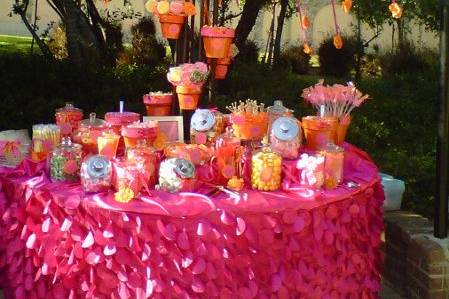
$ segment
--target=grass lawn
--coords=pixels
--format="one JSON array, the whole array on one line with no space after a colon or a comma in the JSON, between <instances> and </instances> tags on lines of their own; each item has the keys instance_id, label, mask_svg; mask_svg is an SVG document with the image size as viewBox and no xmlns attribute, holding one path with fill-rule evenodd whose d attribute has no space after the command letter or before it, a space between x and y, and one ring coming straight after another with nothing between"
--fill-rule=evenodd
<instances>
[{"instance_id":1,"label":"grass lawn","mask_svg":"<svg viewBox=\"0 0 449 299\"><path fill-rule=\"evenodd\" d=\"M0 35L0 55L5 54L9 54L20 53L27 54L31 53L31 45L32 39L31 37L21 36ZM38 46L34 43L34 49L35 53L39 53L40 51Z\"/></svg>"}]
</instances>

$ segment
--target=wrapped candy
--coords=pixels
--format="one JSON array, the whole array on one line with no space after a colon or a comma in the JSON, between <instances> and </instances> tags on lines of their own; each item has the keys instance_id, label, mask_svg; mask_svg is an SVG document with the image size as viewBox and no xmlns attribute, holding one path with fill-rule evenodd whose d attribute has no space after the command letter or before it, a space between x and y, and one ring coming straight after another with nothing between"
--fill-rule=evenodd
<instances>
[{"instance_id":1,"label":"wrapped candy","mask_svg":"<svg viewBox=\"0 0 449 299\"><path fill-rule=\"evenodd\" d=\"M221 112L212 111L207 109L197 109L192 116L191 121L191 125L190 136L191 143L200 144L205 144L209 146L215 143L216 137L223 132L224 125L224 121Z\"/></svg>"},{"instance_id":2,"label":"wrapped candy","mask_svg":"<svg viewBox=\"0 0 449 299\"><path fill-rule=\"evenodd\" d=\"M297 163L297 168L299 171L299 180L301 185L311 188L321 188L324 183L324 164L325 160L324 156L320 155L309 155L305 153L301 155Z\"/></svg>"},{"instance_id":3,"label":"wrapped candy","mask_svg":"<svg viewBox=\"0 0 449 299\"><path fill-rule=\"evenodd\" d=\"M73 138L74 142L82 145L85 152L90 153L98 153L98 146L97 144L98 138L107 128L106 123L104 120L96 118L96 114L92 112L89 116L89 119L82 120L79 124L79 128L73 133Z\"/></svg>"},{"instance_id":4,"label":"wrapped candy","mask_svg":"<svg viewBox=\"0 0 449 299\"><path fill-rule=\"evenodd\" d=\"M272 149L280 154L283 158L290 159L295 159L298 157L299 149L301 145L301 132L300 127L298 122L295 118L291 117L280 117L274 121L271 129L270 138L270 145Z\"/></svg>"},{"instance_id":5,"label":"wrapped candy","mask_svg":"<svg viewBox=\"0 0 449 299\"><path fill-rule=\"evenodd\" d=\"M83 119L83 112L80 108L76 108L70 103L66 103L65 107L60 108L56 110L55 116L56 124L60 126L62 135L66 136L72 134L78 127L79 122Z\"/></svg>"},{"instance_id":6,"label":"wrapped candy","mask_svg":"<svg viewBox=\"0 0 449 299\"><path fill-rule=\"evenodd\" d=\"M80 174L82 187L85 192L104 192L108 191L111 186L112 178L112 164L110 160L106 157L98 155L90 157L83 162L81 168Z\"/></svg>"},{"instance_id":7,"label":"wrapped candy","mask_svg":"<svg viewBox=\"0 0 449 299\"><path fill-rule=\"evenodd\" d=\"M141 142L135 148L131 148L126 151L127 160L138 163L141 162L145 172L145 176L146 182L149 188L154 188L157 182L158 176L158 170L159 164L158 166L159 161L158 154L155 149L147 146L145 142Z\"/></svg>"},{"instance_id":8,"label":"wrapped candy","mask_svg":"<svg viewBox=\"0 0 449 299\"><path fill-rule=\"evenodd\" d=\"M196 173L194 164L188 160L175 158L171 158L165 160L161 162L159 170L159 188L164 191L170 192L174 192L193 191L195 187L196 181Z\"/></svg>"},{"instance_id":9,"label":"wrapped candy","mask_svg":"<svg viewBox=\"0 0 449 299\"><path fill-rule=\"evenodd\" d=\"M124 138L126 148L132 148L136 147L139 141L145 141L147 145L152 145L156 138L158 134L158 121L148 121L146 122L136 122L123 127L122 126L121 133Z\"/></svg>"},{"instance_id":10,"label":"wrapped candy","mask_svg":"<svg viewBox=\"0 0 449 299\"><path fill-rule=\"evenodd\" d=\"M272 151L269 147L266 146L261 150L255 153L252 157L251 170L251 180L252 188L256 190L265 191L274 191L279 189L281 184L282 161L282 157L278 154Z\"/></svg>"},{"instance_id":11,"label":"wrapped candy","mask_svg":"<svg viewBox=\"0 0 449 299\"><path fill-rule=\"evenodd\" d=\"M337 187L341 183L343 179L344 152L344 148L334 145L336 144L329 143L321 152L325 159L324 170L324 174L325 176L324 181L324 185L326 189L333 189Z\"/></svg>"},{"instance_id":12,"label":"wrapped candy","mask_svg":"<svg viewBox=\"0 0 449 299\"><path fill-rule=\"evenodd\" d=\"M64 137L60 145L58 146L51 152L49 160L50 177L53 181L64 182L77 181L79 178L82 155L82 147L78 144L72 143L70 137Z\"/></svg>"}]
</instances>

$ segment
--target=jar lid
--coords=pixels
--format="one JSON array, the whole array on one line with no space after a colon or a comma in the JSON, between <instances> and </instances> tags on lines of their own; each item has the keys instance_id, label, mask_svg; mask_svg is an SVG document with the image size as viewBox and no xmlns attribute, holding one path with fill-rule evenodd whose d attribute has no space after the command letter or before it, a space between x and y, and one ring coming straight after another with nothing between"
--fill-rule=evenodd
<instances>
[{"instance_id":1,"label":"jar lid","mask_svg":"<svg viewBox=\"0 0 449 299\"><path fill-rule=\"evenodd\" d=\"M57 148L64 151L81 152L82 147L80 144L74 143L72 142L70 137L63 137L61 142L59 146Z\"/></svg>"},{"instance_id":2,"label":"jar lid","mask_svg":"<svg viewBox=\"0 0 449 299\"><path fill-rule=\"evenodd\" d=\"M79 113L77 114L84 112L80 109L75 107L74 106L73 104L68 102L69 103L66 103L64 107L56 109L57 114L58 113L64 112Z\"/></svg>"},{"instance_id":3,"label":"jar lid","mask_svg":"<svg viewBox=\"0 0 449 299\"><path fill-rule=\"evenodd\" d=\"M276 138L282 141L288 141L292 140L298 135L299 131L299 127L298 123L296 119L291 117L281 117L277 119L273 122L272 128L272 132Z\"/></svg>"},{"instance_id":4,"label":"jar lid","mask_svg":"<svg viewBox=\"0 0 449 299\"><path fill-rule=\"evenodd\" d=\"M206 109L197 109L193 115L192 114L191 122L191 126L194 130L199 131L208 131L212 129L216 122L215 115L210 110Z\"/></svg>"},{"instance_id":5,"label":"jar lid","mask_svg":"<svg viewBox=\"0 0 449 299\"><path fill-rule=\"evenodd\" d=\"M175 171L177 175L184 179L190 179L194 177L195 175L195 168L194 164L190 161L185 159L176 159L175 162Z\"/></svg>"},{"instance_id":6,"label":"jar lid","mask_svg":"<svg viewBox=\"0 0 449 299\"><path fill-rule=\"evenodd\" d=\"M112 168L110 160L106 157L99 155L94 155L96 156L92 156L85 161L87 172L90 177L95 178L103 178L107 177L111 174Z\"/></svg>"},{"instance_id":7,"label":"jar lid","mask_svg":"<svg viewBox=\"0 0 449 299\"><path fill-rule=\"evenodd\" d=\"M335 143L329 142L330 143L326 143L328 144L321 149L326 152L330 152L337 153L344 152L344 148L334 144Z\"/></svg>"},{"instance_id":8,"label":"jar lid","mask_svg":"<svg viewBox=\"0 0 449 299\"><path fill-rule=\"evenodd\" d=\"M275 100L273 106L268 107L267 109L269 112L280 113L280 114L289 111L289 109L284 106L283 107L283 102L280 100Z\"/></svg>"},{"instance_id":9,"label":"jar lid","mask_svg":"<svg viewBox=\"0 0 449 299\"><path fill-rule=\"evenodd\" d=\"M96 117L96 113L90 113L89 115L89 119L85 119L80 122L80 127L92 128L93 127L101 127L106 126L106 122L103 120Z\"/></svg>"}]
</instances>

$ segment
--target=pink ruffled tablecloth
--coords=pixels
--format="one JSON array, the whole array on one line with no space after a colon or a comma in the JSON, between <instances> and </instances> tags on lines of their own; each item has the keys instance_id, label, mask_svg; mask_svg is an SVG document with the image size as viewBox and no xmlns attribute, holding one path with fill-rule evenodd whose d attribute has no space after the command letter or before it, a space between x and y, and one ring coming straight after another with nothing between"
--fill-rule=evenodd
<instances>
[{"instance_id":1,"label":"pink ruffled tablecloth","mask_svg":"<svg viewBox=\"0 0 449 299\"><path fill-rule=\"evenodd\" d=\"M315 193L305 190L270 193L249 191L247 198L234 199L221 195L210 198L203 194L169 194L156 192L127 204L115 203L110 194L84 195L79 184L50 183L43 170L43 165L26 161L15 169L0 168L0 286L5 289L5 298L245 298L378 298L382 257L380 246L380 235L383 229L382 204L384 197L376 167L366 154L352 146L346 144L345 179L360 184L357 188L340 187L336 190Z\"/></svg>"}]
</instances>

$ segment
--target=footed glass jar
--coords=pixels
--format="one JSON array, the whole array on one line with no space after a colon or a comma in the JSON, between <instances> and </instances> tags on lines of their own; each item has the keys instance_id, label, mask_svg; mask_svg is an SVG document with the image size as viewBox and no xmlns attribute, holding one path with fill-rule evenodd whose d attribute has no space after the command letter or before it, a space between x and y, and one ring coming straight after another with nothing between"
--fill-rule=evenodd
<instances>
[{"instance_id":1,"label":"footed glass jar","mask_svg":"<svg viewBox=\"0 0 449 299\"><path fill-rule=\"evenodd\" d=\"M273 122L270 134L270 145L272 149L280 154L283 158L290 159L296 159L299 153L299 149L301 145L301 130L298 122L295 118L291 117L280 117Z\"/></svg>"},{"instance_id":2,"label":"footed glass jar","mask_svg":"<svg viewBox=\"0 0 449 299\"><path fill-rule=\"evenodd\" d=\"M80 174L82 187L85 192L105 192L109 190L111 186L112 178L112 164L110 160L106 157L98 155L90 157L83 162L81 168Z\"/></svg>"},{"instance_id":3,"label":"footed glass jar","mask_svg":"<svg viewBox=\"0 0 449 299\"><path fill-rule=\"evenodd\" d=\"M238 176L240 160L242 154L242 150L241 143L240 139L234 136L232 132L232 129L228 128L225 133L219 136L215 144L215 160L217 168L217 172L216 176L218 183L222 185L226 185L231 177Z\"/></svg>"},{"instance_id":4,"label":"footed glass jar","mask_svg":"<svg viewBox=\"0 0 449 299\"><path fill-rule=\"evenodd\" d=\"M79 123L83 118L83 112L80 108L75 108L72 103L67 103L64 107L57 109L55 115L56 124L61 127L61 135L66 136L71 135L78 127Z\"/></svg>"},{"instance_id":5,"label":"footed glass jar","mask_svg":"<svg viewBox=\"0 0 449 299\"><path fill-rule=\"evenodd\" d=\"M196 173L194 164L189 160L174 158L164 160L160 165L159 172L159 187L161 190L174 193L174 192L193 191L195 187L196 181Z\"/></svg>"},{"instance_id":6,"label":"footed glass jar","mask_svg":"<svg viewBox=\"0 0 449 299\"><path fill-rule=\"evenodd\" d=\"M102 132L107 129L106 123L104 120L97 118L95 113L91 113L89 116L89 119L82 120L79 124L79 128L73 134L73 141L83 146L83 150L87 153L91 153L98 154L98 137L101 136Z\"/></svg>"},{"instance_id":7,"label":"footed glass jar","mask_svg":"<svg viewBox=\"0 0 449 299\"><path fill-rule=\"evenodd\" d=\"M80 169L82 157L82 149L81 145L72 142L69 137L64 137L60 145L58 146L50 153L49 162L50 177L52 181L57 182L71 182L79 180Z\"/></svg>"},{"instance_id":8,"label":"footed glass jar","mask_svg":"<svg viewBox=\"0 0 449 299\"><path fill-rule=\"evenodd\" d=\"M281 155L273 151L267 146L265 145L262 149L253 154L251 162L251 182L253 190L266 191L275 191L279 189L281 185L282 161Z\"/></svg>"},{"instance_id":9,"label":"footed glass jar","mask_svg":"<svg viewBox=\"0 0 449 299\"><path fill-rule=\"evenodd\" d=\"M224 124L224 120L222 115L220 112L216 112L206 109L197 109L192 116L191 120L190 139L191 143L200 144L204 144L208 146L214 144L217 137L223 132Z\"/></svg>"}]
</instances>

